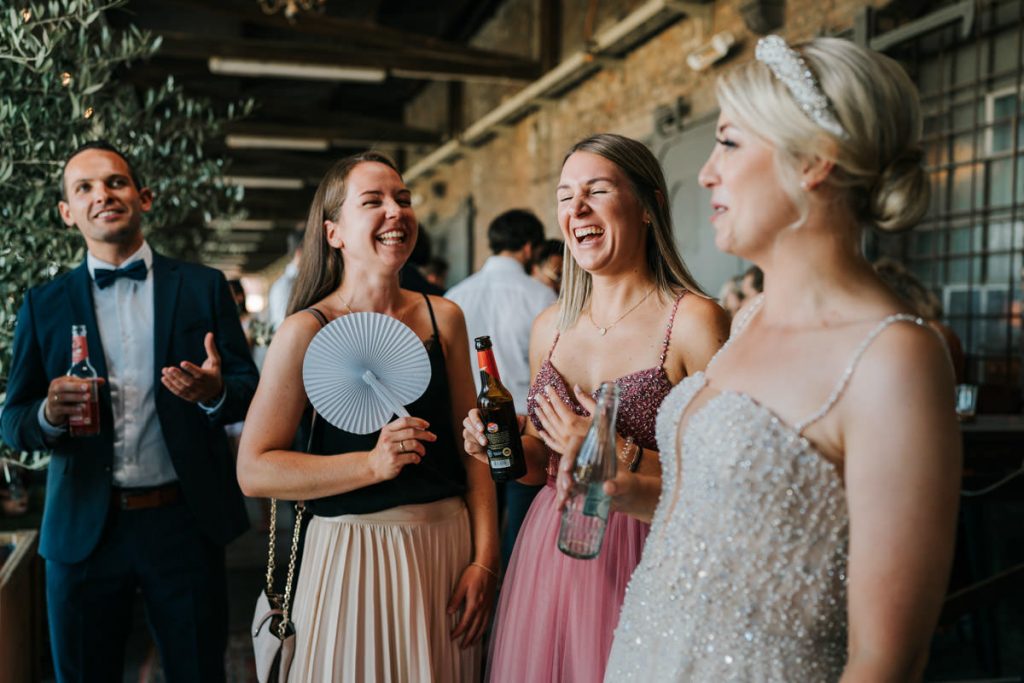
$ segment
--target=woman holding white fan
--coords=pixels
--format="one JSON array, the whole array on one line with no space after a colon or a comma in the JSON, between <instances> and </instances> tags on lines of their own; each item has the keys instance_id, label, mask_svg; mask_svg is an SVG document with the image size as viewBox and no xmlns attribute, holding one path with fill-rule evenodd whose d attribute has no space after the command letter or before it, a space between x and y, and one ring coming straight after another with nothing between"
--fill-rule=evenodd
<instances>
[{"instance_id":1,"label":"woman holding white fan","mask_svg":"<svg viewBox=\"0 0 1024 683\"><path fill-rule=\"evenodd\" d=\"M462 311L449 301L400 289L398 274L415 245L418 229L409 192L393 162L384 155L368 152L338 161L321 182L309 211L302 260L287 318L275 334L243 432L238 459L238 479L246 495L305 501L313 516L307 531L293 609L297 648L289 681L359 681L372 680L477 681L480 675L480 638L490 618L497 581L498 549L494 488L486 465L466 456L455 437L460 420L475 404ZM314 417L308 454L292 447L295 435L311 416L301 373L306 349L324 324L354 312L376 312L396 318L423 340L432 370L425 394L406 407L411 416L394 420L379 431L365 436L344 431Z\"/></svg>"}]
</instances>

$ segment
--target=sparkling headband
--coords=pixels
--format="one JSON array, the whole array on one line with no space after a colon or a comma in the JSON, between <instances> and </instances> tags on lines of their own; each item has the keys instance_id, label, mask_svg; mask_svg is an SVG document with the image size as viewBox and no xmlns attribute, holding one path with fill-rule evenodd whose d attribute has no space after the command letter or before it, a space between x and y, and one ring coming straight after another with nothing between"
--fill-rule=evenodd
<instances>
[{"instance_id":1,"label":"sparkling headband","mask_svg":"<svg viewBox=\"0 0 1024 683\"><path fill-rule=\"evenodd\" d=\"M787 88L794 99L804 112L819 126L839 138L846 138L847 134L832 111L829 100L820 88L813 74L799 53L787 45L783 38L777 35L772 35L759 39L757 44L755 54L757 60L766 65Z\"/></svg>"}]
</instances>

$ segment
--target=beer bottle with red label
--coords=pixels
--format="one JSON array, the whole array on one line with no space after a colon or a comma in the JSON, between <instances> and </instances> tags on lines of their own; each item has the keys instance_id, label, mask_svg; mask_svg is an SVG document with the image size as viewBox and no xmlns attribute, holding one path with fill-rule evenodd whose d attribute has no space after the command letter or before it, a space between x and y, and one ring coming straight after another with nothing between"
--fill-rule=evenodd
<instances>
[{"instance_id":1,"label":"beer bottle with red label","mask_svg":"<svg viewBox=\"0 0 1024 683\"><path fill-rule=\"evenodd\" d=\"M98 376L96 371L89 361L86 325L72 325L72 363L67 373L68 376L89 380L90 389L87 402L83 404L83 412L77 415L71 415L68 421L70 436L93 436L99 434L100 428L100 417L98 399Z\"/></svg>"},{"instance_id":2,"label":"beer bottle with red label","mask_svg":"<svg viewBox=\"0 0 1024 683\"><path fill-rule=\"evenodd\" d=\"M475 339L482 388L476 400L484 426L484 432L488 442L487 453L492 479L499 482L517 479L525 475L527 471L515 408L511 394L501 383L489 336L482 336Z\"/></svg>"}]
</instances>

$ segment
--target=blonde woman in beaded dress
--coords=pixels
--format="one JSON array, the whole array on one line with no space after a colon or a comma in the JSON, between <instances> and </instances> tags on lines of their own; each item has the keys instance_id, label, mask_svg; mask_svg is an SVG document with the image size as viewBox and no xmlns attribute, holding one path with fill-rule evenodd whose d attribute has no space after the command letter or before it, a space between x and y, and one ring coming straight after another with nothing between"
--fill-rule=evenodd
<instances>
[{"instance_id":1,"label":"blonde woman in beaded dress","mask_svg":"<svg viewBox=\"0 0 1024 683\"><path fill-rule=\"evenodd\" d=\"M891 294L860 253L862 225L888 230L913 225L925 211L929 190L918 147L920 116L914 86L896 62L845 41L824 38L791 49L776 35L760 41L756 58L720 81L717 145L698 178L710 190L717 247L752 261L764 269L766 290L737 316L730 341L703 372L690 375L671 392L659 411L657 430L663 476L661 501L646 503L654 518L643 558L630 583L611 654L605 681L785 681L902 682L920 679L946 584L953 546L961 455L953 402L953 372L941 339ZM625 476L608 488L620 494L631 484Z\"/></svg>"},{"instance_id":2,"label":"blonde woman in beaded dress","mask_svg":"<svg viewBox=\"0 0 1024 683\"><path fill-rule=\"evenodd\" d=\"M617 438L624 470L631 462L651 490L658 491L660 471L654 435L654 417L661 400L680 379L703 368L729 334L725 312L700 292L675 249L663 174L652 152L635 140L605 133L577 142L565 159L557 191L559 225L568 247L560 302L540 315L534 326L530 347L533 381L526 408L531 418L523 438L529 469L525 483L548 483L535 497L518 536L501 591L488 660L488 681L518 683L595 683L601 681L626 586L640 556L649 525L613 510L600 556L591 560L573 559L556 549L560 512L555 508L554 476L556 463L573 435L587 430L596 390L602 381L616 379L621 391ZM483 435L478 413L472 411L463 424L466 451L484 460Z\"/></svg>"}]
</instances>

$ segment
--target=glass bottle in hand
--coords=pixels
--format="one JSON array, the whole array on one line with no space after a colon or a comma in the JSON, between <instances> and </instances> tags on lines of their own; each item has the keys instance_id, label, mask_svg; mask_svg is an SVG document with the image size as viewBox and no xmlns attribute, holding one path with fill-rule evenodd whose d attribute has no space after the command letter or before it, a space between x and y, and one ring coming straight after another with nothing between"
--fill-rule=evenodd
<instances>
[{"instance_id":1,"label":"glass bottle in hand","mask_svg":"<svg viewBox=\"0 0 1024 683\"><path fill-rule=\"evenodd\" d=\"M619 389L615 383L607 382L601 385L597 405L592 423L578 453L572 472L573 487L563 513L557 547L564 553L577 559L591 559L599 554L603 542L611 499L603 490L603 482L616 476L616 432L615 427L619 398Z\"/></svg>"},{"instance_id":2,"label":"glass bottle in hand","mask_svg":"<svg viewBox=\"0 0 1024 683\"><path fill-rule=\"evenodd\" d=\"M512 395L501 383L489 336L481 336L474 339L480 371L481 389L477 399L477 404L484 427L484 433L488 442L487 449L488 462L493 480L500 482L517 479L525 475L527 469Z\"/></svg>"},{"instance_id":3,"label":"glass bottle in hand","mask_svg":"<svg viewBox=\"0 0 1024 683\"><path fill-rule=\"evenodd\" d=\"M72 363L67 373L68 376L89 380L89 387L88 400L82 404L82 412L77 415L71 415L68 420L69 434L74 437L83 436L93 436L99 434L100 428L100 417L98 401L98 376L96 371L89 360L86 325L72 325Z\"/></svg>"}]
</instances>

